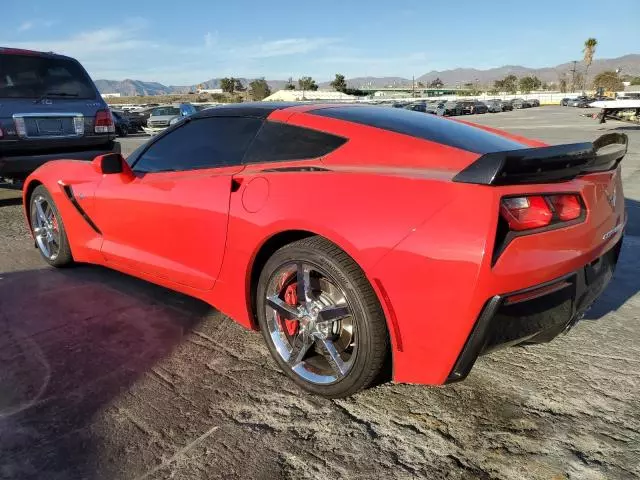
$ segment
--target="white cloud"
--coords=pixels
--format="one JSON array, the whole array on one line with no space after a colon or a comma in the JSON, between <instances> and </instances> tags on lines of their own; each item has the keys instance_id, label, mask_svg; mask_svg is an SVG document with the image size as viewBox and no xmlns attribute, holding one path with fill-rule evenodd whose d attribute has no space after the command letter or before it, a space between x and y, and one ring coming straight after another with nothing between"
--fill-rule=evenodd
<instances>
[{"instance_id":1,"label":"white cloud","mask_svg":"<svg viewBox=\"0 0 640 480\"><path fill-rule=\"evenodd\" d=\"M24 21L18 28L18 32L24 32L29 30L33 28L34 24L32 21Z\"/></svg>"},{"instance_id":2,"label":"white cloud","mask_svg":"<svg viewBox=\"0 0 640 480\"><path fill-rule=\"evenodd\" d=\"M256 43L242 48L237 52L248 58L266 58L299 54L306 54L339 42L339 39L333 38L289 38L285 39L281 39Z\"/></svg>"},{"instance_id":3,"label":"white cloud","mask_svg":"<svg viewBox=\"0 0 640 480\"><path fill-rule=\"evenodd\" d=\"M52 32L49 38L41 30L38 40L16 41L5 37L7 32L0 32L0 44L9 44L13 47L62 53L78 59L95 79L105 78L118 80L129 78L179 85L195 84L210 78L230 75L251 77L263 75L273 79L276 73L303 66L290 64L292 55L310 55L317 56L327 53L331 47L338 48L340 40L335 38L316 37L286 38L249 41L245 43L226 43L216 31L207 32L197 40L190 43L171 43L159 37L155 38L150 35L154 32L144 18L130 18L116 25L109 25L92 30L71 32ZM38 20L33 20L30 28L39 28ZM305 57L303 64L311 60Z\"/></svg>"}]
</instances>

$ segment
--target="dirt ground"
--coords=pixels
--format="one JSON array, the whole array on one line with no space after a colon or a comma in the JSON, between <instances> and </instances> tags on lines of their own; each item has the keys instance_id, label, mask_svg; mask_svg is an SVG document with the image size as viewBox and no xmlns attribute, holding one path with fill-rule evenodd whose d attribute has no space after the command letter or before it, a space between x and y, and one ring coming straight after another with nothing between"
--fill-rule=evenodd
<instances>
[{"instance_id":1,"label":"dirt ground","mask_svg":"<svg viewBox=\"0 0 640 480\"><path fill-rule=\"evenodd\" d=\"M249 332L201 302L99 267L81 266L58 271L44 266L28 235L21 216L21 203L15 191L0 191L0 479L280 479L323 478L532 479L630 479L640 477L640 128L612 122L600 126L574 108L547 107L477 117L473 120L553 143L590 140L607 131L624 131L630 135L630 150L623 163L629 222L620 264L612 284L580 325L548 345L503 350L480 358L466 382L444 387L385 384L345 400L327 401L302 392L275 367L259 334ZM143 138L123 139L124 151L131 151Z\"/></svg>"}]
</instances>

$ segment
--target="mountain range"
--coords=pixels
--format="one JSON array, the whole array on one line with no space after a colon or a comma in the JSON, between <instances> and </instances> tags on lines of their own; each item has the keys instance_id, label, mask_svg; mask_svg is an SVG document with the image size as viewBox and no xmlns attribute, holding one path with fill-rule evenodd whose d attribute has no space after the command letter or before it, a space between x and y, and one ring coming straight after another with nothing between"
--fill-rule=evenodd
<instances>
[{"instance_id":1,"label":"mountain range","mask_svg":"<svg viewBox=\"0 0 640 480\"><path fill-rule=\"evenodd\" d=\"M466 83L476 83L480 85L490 85L496 80L501 79L510 74L520 77L530 75L534 75L544 82L558 82L560 78L566 78L570 83L574 62L567 62L553 67L537 68L532 68L516 65L507 65L500 67L483 70L471 68L460 68L438 71L431 71L416 78L416 82L428 83L438 78L447 86L453 86ZM157 82L148 82L137 80L127 79L120 81L99 79L95 81L96 85L101 93L119 93L124 96L174 94L187 93L203 87L209 89L220 88L220 78L214 78L196 85L186 86L167 86ZM595 75L599 72L620 69L622 74L640 75L640 54L630 54L621 57L608 59L595 59L589 69L589 76ZM402 86L411 84L413 80L402 77L357 77L346 80L351 88L369 87ZM283 88L287 84L287 80L266 80L273 92ZM581 62L576 62L576 72L584 73L585 65ZM319 82L320 88L330 88L330 82ZM252 79L241 78L243 85L248 86Z\"/></svg>"}]
</instances>

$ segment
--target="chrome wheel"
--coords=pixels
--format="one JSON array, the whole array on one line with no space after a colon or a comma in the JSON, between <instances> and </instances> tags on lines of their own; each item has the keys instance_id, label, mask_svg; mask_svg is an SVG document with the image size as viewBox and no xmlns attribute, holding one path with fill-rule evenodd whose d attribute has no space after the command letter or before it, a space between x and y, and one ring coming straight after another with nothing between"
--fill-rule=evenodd
<instances>
[{"instance_id":1,"label":"chrome wheel","mask_svg":"<svg viewBox=\"0 0 640 480\"><path fill-rule=\"evenodd\" d=\"M358 348L356 323L344 292L337 282L319 267L303 262L290 262L279 267L271 276L267 284L265 318L269 333L278 355L302 379L315 384L329 384L339 381L349 373L354 363Z\"/></svg>"},{"instance_id":2,"label":"chrome wheel","mask_svg":"<svg viewBox=\"0 0 640 480\"><path fill-rule=\"evenodd\" d=\"M30 212L31 224L38 247L43 255L48 259L52 261L58 257L60 251L61 239L60 231L58 221L51 205L47 199L42 195L37 195L32 199Z\"/></svg>"}]
</instances>

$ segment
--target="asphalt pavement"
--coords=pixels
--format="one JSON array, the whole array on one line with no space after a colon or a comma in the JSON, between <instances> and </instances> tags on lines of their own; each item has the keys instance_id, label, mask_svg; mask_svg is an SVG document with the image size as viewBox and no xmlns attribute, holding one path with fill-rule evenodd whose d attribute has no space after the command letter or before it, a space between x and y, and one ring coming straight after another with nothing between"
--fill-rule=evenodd
<instances>
[{"instance_id":1,"label":"asphalt pavement","mask_svg":"<svg viewBox=\"0 0 640 480\"><path fill-rule=\"evenodd\" d=\"M629 220L622 256L612 284L580 324L550 344L502 350L481 358L465 382L443 387L384 384L344 400L325 400L303 393L276 368L259 334L248 331L204 303L100 267L82 266L59 270L45 267L24 226L18 192L0 190L0 479L273 479L282 478L573 479L632 479L640 475L640 127L612 121L600 126L595 120L579 116L584 110L556 107L542 107L528 110L474 116L471 120L551 143L591 140L608 131L622 131L630 136L630 150L623 162L623 177ZM129 153L144 140L141 136L121 139L124 153Z\"/></svg>"}]
</instances>

